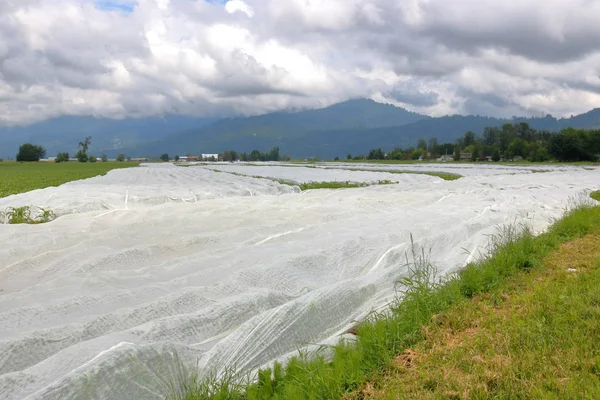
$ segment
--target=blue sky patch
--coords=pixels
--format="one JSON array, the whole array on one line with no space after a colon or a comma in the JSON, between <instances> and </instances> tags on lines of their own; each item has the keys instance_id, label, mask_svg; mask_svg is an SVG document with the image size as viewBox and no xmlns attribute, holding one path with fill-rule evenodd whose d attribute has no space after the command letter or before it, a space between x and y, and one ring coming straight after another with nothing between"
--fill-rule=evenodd
<instances>
[{"instance_id":1,"label":"blue sky patch","mask_svg":"<svg viewBox=\"0 0 600 400\"><path fill-rule=\"evenodd\" d=\"M94 0L95 7L101 10L110 11L120 11L125 13L129 13L133 12L135 6L135 2L128 0Z\"/></svg>"}]
</instances>

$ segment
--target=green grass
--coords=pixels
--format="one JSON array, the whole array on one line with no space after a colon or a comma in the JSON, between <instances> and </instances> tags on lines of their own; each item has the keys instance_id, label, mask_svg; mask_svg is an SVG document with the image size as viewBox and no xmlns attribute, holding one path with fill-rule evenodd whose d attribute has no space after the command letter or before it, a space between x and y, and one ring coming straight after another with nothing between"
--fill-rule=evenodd
<instances>
[{"instance_id":1,"label":"green grass","mask_svg":"<svg viewBox=\"0 0 600 400\"><path fill-rule=\"evenodd\" d=\"M598 201L600 201L600 189L599 191L595 191L590 194L590 197L595 200Z\"/></svg>"},{"instance_id":2,"label":"green grass","mask_svg":"<svg viewBox=\"0 0 600 400\"><path fill-rule=\"evenodd\" d=\"M451 398L544 399L600 399L600 274L600 234L595 232L564 244L543 259L540 268L525 269L513 275L495 290L459 302L445 312L435 315L424 328L425 338L393 360L386 371L374 377L359 390L346 398L399 399Z\"/></svg>"},{"instance_id":3,"label":"green grass","mask_svg":"<svg viewBox=\"0 0 600 400\"><path fill-rule=\"evenodd\" d=\"M133 167L139 165L138 163L126 162L105 162L87 163L69 162L65 163L43 162L22 163L12 162L0 162L0 197L5 197L11 195L52 186L57 186L70 181L88 178L105 174L112 169Z\"/></svg>"},{"instance_id":4,"label":"green grass","mask_svg":"<svg viewBox=\"0 0 600 400\"><path fill-rule=\"evenodd\" d=\"M330 358L323 355L310 358L300 355L290 360L286 366L276 364L273 368L259 372L257 379L244 384L244 377L239 377L232 371L224 377L182 384L185 393L174 398L190 400L209 399L334 399L360 394L356 398L364 398L365 383L385 373L393 360L408 349L421 343L427 338L427 327L444 312L485 295L493 297L516 276L533 273L543 269L543 260L563 243L573 240L591 232L600 232L600 208L582 204L552 226L547 232L536 237L527 229L508 228L492 237L488 256L468 265L458 273L444 280L438 278L426 252L413 250L413 261L407 262L410 272L409 276L401 280L403 292L391 305L389 312L372 316L357 326L355 343L342 342L328 350L333 354ZM534 333L545 329L543 321L561 317L547 310L542 312ZM535 344L536 334L522 343L522 348L533 344L542 348L551 343L543 342ZM583 323L592 317L599 318L588 306ZM423 386L432 390L436 389L437 381L426 381ZM504 391L504 398L522 398ZM593 300L596 307L600 304L600 297L594 295ZM513 376L514 381L518 382L527 377ZM569 314L572 322L579 314ZM600 367L597 357L594 369ZM584 334L575 330L572 334ZM574 294L568 291L567 296Z\"/></svg>"},{"instance_id":5,"label":"green grass","mask_svg":"<svg viewBox=\"0 0 600 400\"><path fill-rule=\"evenodd\" d=\"M388 180L380 180L375 183L362 183L347 181L314 182L313 181L299 184L300 190L329 189L354 188L361 187L365 187L375 185L383 185L394 184L396 183Z\"/></svg>"}]
</instances>

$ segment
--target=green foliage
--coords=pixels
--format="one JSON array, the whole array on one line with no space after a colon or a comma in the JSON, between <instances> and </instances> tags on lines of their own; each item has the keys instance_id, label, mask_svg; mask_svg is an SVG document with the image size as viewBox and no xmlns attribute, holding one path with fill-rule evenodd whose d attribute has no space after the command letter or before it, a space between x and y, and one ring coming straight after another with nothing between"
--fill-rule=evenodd
<instances>
[{"instance_id":1,"label":"green foliage","mask_svg":"<svg viewBox=\"0 0 600 400\"><path fill-rule=\"evenodd\" d=\"M497 162L499 162L501 159L500 153L498 149L495 149L492 155L492 161Z\"/></svg>"},{"instance_id":2,"label":"green foliage","mask_svg":"<svg viewBox=\"0 0 600 400\"><path fill-rule=\"evenodd\" d=\"M383 160L384 158L384 153L381 148L377 148L379 149L372 149L369 153L367 158L371 160L377 159L378 160Z\"/></svg>"},{"instance_id":3,"label":"green foliage","mask_svg":"<svg viewBox=\"0 0 600 400\"><path fill-rule=\"evenodd\" d=\"M55 162L59 163L62 162L68 162L69 160L69 154L68 152L64 152L62 153L58 153L56 157Z\"/></svg>"},{"instance_id":4,"label":"green foliage","mask_svg":"<svg viewBox=\"0 0 600 400\"><path fill-rule=\"evenodd\" d=\"M411 160L418 160L423 154L423 150L419 149L420 150L416 150L411 153Z\"/></svg>"},{"instance_id":5,"label":"green foliage","mask_svg":"<svg viewBox=\"0 0 600 400\"><path fill-rule=\"evenodd\" d=\"M167 162L169 161L169 157L167 153L163 153L160 157L160 160L164 161L162 162Z\"/></svg>"},{"instance_id":6,"label":"green foliage","mask_svg":"<svg viewBox=\"0 0 600 400\"><path fill-rule=\"evenodd\" d=\"M125 155L121 153L117 155L116 160L118 162L124 162L125 160ZM179 157L177 156L176 155L177 159L177 161Z\"/></svg>"},{"instance_id":7,"label":"green foliage","mask_svg":"<svg viewBox=\"0 0 600 400\"><path fill-rule=\"evenodd\" d=\"M76 157L78 161L83 163L88 161L88 158L87 151L91 142L91 136L86 136L86 138L78 144L78 152L76 153Z\"/></svg>"},{"instance_id":8,"label":"green foliage","mask_svg":"<svg viewBox=\"0 0 600 400\"><path fill-rule=\"evenodd\" d=\"M125 168L135 166L138 164L98 163L93 164L89 163L82 164L76 163L27 163L5 162L0 165L0 198L11 195L51 186L57 186L70 181L87 178L104 174L109 171L116 168Z\"/></svg>"},{"instance_id":9,"label":"green foliage","mask_svg":"<svg viewBox=\"0 0 600 400\"><path fill-rule=\"evenodd\" d=\"M454 149L453 158L453 160L457 162L460 161L461 157L461 150L459 146L457 144Z\"/></svg>"},{"instance_id":10,"label":"green foliage","mask_svg":"<svg viewBox=\"0 0 600 400\"><path fill-rule=\"evenodd\" d=\"M49 222L56 218L56 216L53 211L42 208L39 208L39 211L37 215L32 217L31 212L31 208L28 206L23 206L21 207L9 207L4 211L0 212L0 222L11 224L37 224Z\"/></svg>"},{"instance_id":11,"label":"green foliage","mask_svg":"<svg viewBox=\"0 0 600 400\"><path fill-rule=\"evenodd\" d=\"M84 152L81 150L80 150L76 153L76 157L79 163L84 163L88 161L88 155Z\"/></svg>"},{"instance_id":12,"label":"green foliage","mask_svg":"<svg viewBox=\"0 0 600 400\"><path fill-rule=\"evenodd\" d=\"M590 197L595 200L598 201L600 201L600 190L596 191L595 191L591 193L590 192Z\"/></svg>"},{"instance_id":13,"label":"green foliage","mask_svg":"<svg viewBox=\"0 0 600 400\"><path fill-rule=\"evenodd\" d=\"M178 162L176 161L179 161L179 157L180 159L179 155L175 155L174 160L174 161ZM124 156L123 157L124 159Z\"/></svg>"},{"instance_id":14,"label":"green foliage","mask_svg":"<svg viewBox=\"0 0 600 400\"><path fill-rule=\"evenodd\" d=\"M424 327L438 314L478 294L493 290L521 271L529 271L539 266L543 258L560 244L574 237L581 236L600 225L600 207L579 206L545 233L535 238L528 229L508 228L492 238L488 254L447 279L440 279L426 252L412 244L411 258L407 254L405 267L410 273L399 281L401 291L387 313L373 315L357 327L357 334L355 343L344 341L329 349L334 356L326 359L322 354L312 358L302 354L291 359L285 367L277 364L273 367L260 371L256 380L244 384L235 379L225 380L223 384L211 381L186 386L185 395L178 397L188 400L207 399L338 399L356 390L368 379L388 365L391 359L424 338Z\"/></svg>"},{"instance_id":15,"label":"green foliage","mask_svg":"<svg viewBox=\"0 0 600 400\"><path fill-rule=\"evenodd\" d=\"M38 161L45 156L46 152L42 146L36 145L29 143L25 143L19 147L19 150L15 159L19 162L27 162Z\"/></svg>"},{"instance_id":16,"label":"green foliage","mask_svg":"<svg viewBox=\"0 0 600 400\"><path fill-rule=\"evenodd\" d=\"M93 156L89 156L88 159L89 162L93 163L97 162L97 157L96 157L92 155Z\"/></svg>"},{"instance_id":17,"label":"green foliage","mask_svg":"<svg viewBox=\"0 0 600 400\"><path fill-rule=\"evenodd\" d=\"M102 154L101 159L102 162L107 162L108 160L107 156L106 154Z\"/></svg>"}]
</instances>

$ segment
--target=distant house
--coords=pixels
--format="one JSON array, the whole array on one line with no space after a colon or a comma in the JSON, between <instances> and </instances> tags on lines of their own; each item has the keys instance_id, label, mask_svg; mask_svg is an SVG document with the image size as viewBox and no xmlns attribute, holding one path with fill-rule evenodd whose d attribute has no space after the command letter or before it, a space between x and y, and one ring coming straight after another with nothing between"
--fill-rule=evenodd
<instances>
[{"instance_id":1,"label":"distant house","mask_svg":"<svg viewBox=\"0 0 600 400\"><path fill-rule=\"evenodd\" d=\"M143 157L140 157L136 158L131 158L131 161L136 162L147 162L148 160L148 158Z\"/></svg>"},{"instance_id":2,"label":"distant house","mask_svg":"<svg viewBox=\"0 0 600 400\"><path fill-rule=\"evenodd\" d=\"M460 155L460 159L463 160L470 160L472 157L472 153L470 152L461 152Z\"/></svg>"},{"instance_id":3,"label":"distant house","mask_svg":"<svg viewBox=\"0 0 600 400\"><path fill-rule=\"evenodd\" d=\"M204 160L206 161L211 160L218 161L219 159L219 154L202 154L201 156L203 161Z\"/></svg>"},{"instance_id":4,"label":"distant house","mask_svg":"<svg viewBox=\"0 0 600 400\"><path fill-rule=\"evenodd\" d=\"M197 156L180 156L179 159L180 162L194 162L199 160L199 157Z\"/></svg>"}]
</instances>

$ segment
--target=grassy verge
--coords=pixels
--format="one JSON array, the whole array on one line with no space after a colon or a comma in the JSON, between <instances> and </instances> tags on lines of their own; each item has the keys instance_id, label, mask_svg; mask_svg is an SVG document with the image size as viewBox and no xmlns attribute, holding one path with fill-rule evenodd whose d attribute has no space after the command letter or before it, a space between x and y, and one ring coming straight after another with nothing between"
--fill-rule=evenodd
<instances>
[{"instance_id":1,"label":"grassy verge","mask_svg":"<svg viewBox=\"0 0 600 400\"><path fill-rule=\"evenodd\" d=\"M85 163L69 162L65 163L43 162L22 163L12 162L2 162L0 165L0 197L5 197L11 195L52 186L57 186L70 181L89 178L99 175L103 175L112 169L133 167L139 165L139 163L127 162L107 162Z\"/></svg>"},{"instance_id":2,"label":"grassy verge","mask_svg":"<svg viewBox=\"0 0 600 400\"><path fill-rule=\"evenodd\" d=\"M543 260L541 267L517 273L498 289L459 303L447 311L434 316L424 329L424 339L392 360L388 369L346 399L423 399L427 398L464 399L492 398L505 399L600 399L600 233L595 232L562 245Z\"/></svg>"},{"instance_id":3,"label":"grassy verge","mask_svg":"<svg viewBox=\"0 0 600 400\"><path fill-rule=\"evenodd\" d=\"M353 343L343 342L329 350L333 353L332 357L319 356L311 358L300 356L292 359L286 366L276 365L271 369L260 371L256 380L246 384L235 383L235 374L186 385L184 395L178 397L186 400L205 399L338 399L345 396L364 397L364 383L371 381L385 372L398 355L426 340L428 336L427 328L441 319L448 325L460 322L439 316L454 307L460 307L487 296L497 302L498 294L516 276L537 273L543 269L545 258L562 244L590 233L600 233L600 207L580 206L556 223L545 233L536 237L526 229L520 232L515 229L508 229L492 239L493 243L489 256L468 265L457 274L444 280L436 279L436 273L425 252L413 252L414 262L409 264L410 276L402 280L403 293L391 306L389 312L382 315L376 315L359 325L356 330L356 339ZM561 317L546 310L541 315L549 321ZM539 336L535 334L522 343L525 348ZM541 318L538 324L534 333L545 329ZM427 388L437 388L433 381L423 385ZM545 348L549 342L540 342L537 347ZM593 316L592 310L588 309L588 317ZM594 297L597 306L600 301L599 297ZM515 381L523 378L515 375Z\"/></svg>"},{"instance_id":4,"label":"grassy verge","mask_svg":"<svg viewBox=\"0 0 600 400\"><path fill-rule=\"evenodd\" d=\"M600 189L599 191L595 191L590 194L590 197L595 200L600 201Z\"/></svg>"}]
</instances>

